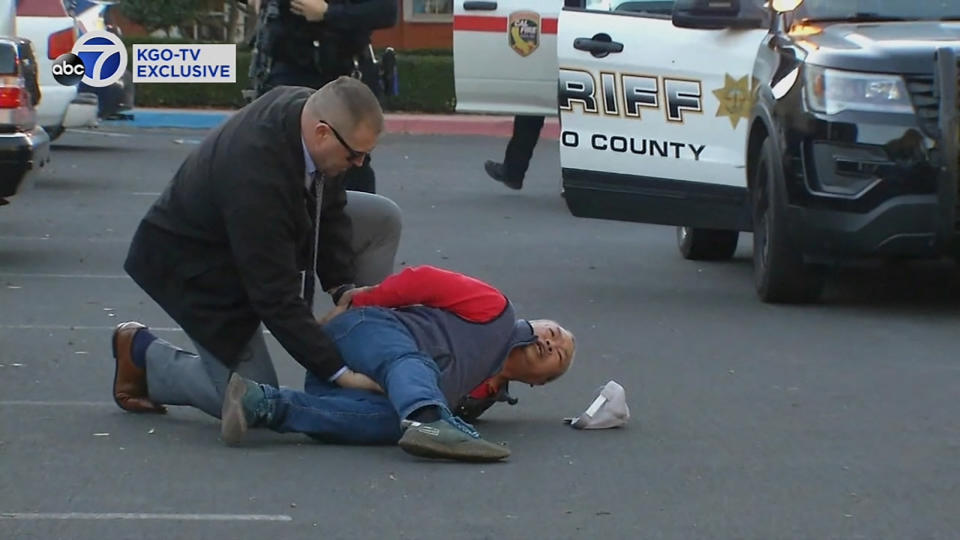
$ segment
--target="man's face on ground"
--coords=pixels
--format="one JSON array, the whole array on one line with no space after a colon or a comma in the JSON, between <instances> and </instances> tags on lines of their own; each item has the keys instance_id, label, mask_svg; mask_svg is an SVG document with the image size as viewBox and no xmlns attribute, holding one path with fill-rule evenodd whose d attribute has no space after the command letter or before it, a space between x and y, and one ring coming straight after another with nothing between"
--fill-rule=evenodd
<instances>
[{"instance_id":1,"label":"man's face on ground","mask_svg":"<svg viewBox=\"0 0 960 540\"><path fill-rule=\"evenodd\" d=\"M536 342L525 346L517 361L515 378L520 381L535 385L545 384L565 373L572 360L575 348L574 338L571 333L552 320L535 320L530 322L536 337Z\"/></svg>"}]
</instances>

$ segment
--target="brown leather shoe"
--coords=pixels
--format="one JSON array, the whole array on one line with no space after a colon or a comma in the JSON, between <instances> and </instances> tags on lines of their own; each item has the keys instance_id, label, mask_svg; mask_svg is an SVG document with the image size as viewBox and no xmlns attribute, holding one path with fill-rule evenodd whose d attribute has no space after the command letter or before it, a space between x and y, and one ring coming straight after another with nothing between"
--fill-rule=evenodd
<instances>
[{"instance_id":1,"label":"brown leather shoe","mask_svg":"<svg viewBox=\"0 0 960 540\"><path fill-rule=\"evenodd\" d=\"M166 407L154 403L148 398L147 382L145 370L137 367L132 358L132 352L133 338L137 331L147 328L142 324L130 321L119 324L114 331L112 341L114 357L116 361L115 374L113 390L114 400L119 407L129 412L144 413L166 413Z\"/></svg>"}]
</instances>

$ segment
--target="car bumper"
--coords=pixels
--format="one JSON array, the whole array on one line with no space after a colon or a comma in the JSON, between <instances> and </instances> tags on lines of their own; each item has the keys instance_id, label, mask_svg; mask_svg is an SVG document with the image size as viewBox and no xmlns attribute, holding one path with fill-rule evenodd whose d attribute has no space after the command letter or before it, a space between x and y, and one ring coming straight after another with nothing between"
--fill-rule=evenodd
<instances>
[{"instance_id":1,"label":"car bumper","mask_svg":"<svg viewBox=\"0 0 960 540\"><path fill-rule=\"evenodd\" d=\"M945 253L952 243L956 228L955 212L957 184L955 167L946 167L943 147L920 137L915 130L904 129L899 137L884 145L818 141L804 144L799 171L795 168L794 195L787 207L787 214L793 236L803 251L809 255L878 256L934 256Z\"/></svg>"},{"instance_id":2,"label":"car bumper","mask_svg":"<svg viewBox=\"0 0 960 540\"><path fill-rule=\"evenodd\" d=\"M941 239L942 224L939 219L940 206L936 194L903 196L890 199L868 213L863 214L832 210L797 207L789 207L787 211L789 227L803 252L809 255L876 256L897 256L920 257L934 256L944 253L946 245Z\"/></svg>"},{"instance_id":3,"label":"car bumper","mask_svg":"<svg viewBox=\"0 0 960 540\"><path fill-rule=\"evenodd\" d=\"M6 198L11 197L20 192L28 185L32 178L32 173L49 162L50 152L50 140L46 132L42 128L38 127L31 131L25 132L0 133L0 189L0 198Z\"/></svg>"}]
</instances>

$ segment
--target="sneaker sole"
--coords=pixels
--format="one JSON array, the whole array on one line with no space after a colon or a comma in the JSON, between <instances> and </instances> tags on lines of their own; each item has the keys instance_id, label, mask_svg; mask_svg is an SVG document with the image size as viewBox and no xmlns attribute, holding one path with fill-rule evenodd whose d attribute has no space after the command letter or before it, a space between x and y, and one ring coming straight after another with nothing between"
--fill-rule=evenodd
<instances>
[{"instance_id":1,"label":"sneaker sole","mask_svg":"<svg viewBox=\"0 0 960 540\"><path fill-rule=\"evenodd\" d=\"M471 462L493 462L502 460L510 456L510 451L506 448L488 443L484 445L472 445L453 448L440 443L435 437L421 433L413 428L409 428L399 440L398 445L406 452L414 456L433 459L447 459Z\"/></svg>"},{"instance_id":2,"label":"sneaker sole","mask_svg":"<svg viewBox=\"0 0 960 540\"><path fill-rule=\"evenodd\" d=\"M246 385L238 374L232 373L227 386L221 412L221 438L228 445L236 445L243 439L248 428L242 405L242 399L246 392Z\"/></svg>"},{"instance_id":3,"label":"sneaker sole","mask_svg":"<svg viewBox=\"0 0 960 540\"><path fill-rule=\"evenodd\" d=\"M111 389L111 394L113 397L115 403L120 409L126 410L121 404L116 395L116 390L119 368L119 362L117 357L118 353L118 327L114 331L111 342L112 346L112 352L115 363L115 369L112 388Z\"/></svg>"}]
</instances>

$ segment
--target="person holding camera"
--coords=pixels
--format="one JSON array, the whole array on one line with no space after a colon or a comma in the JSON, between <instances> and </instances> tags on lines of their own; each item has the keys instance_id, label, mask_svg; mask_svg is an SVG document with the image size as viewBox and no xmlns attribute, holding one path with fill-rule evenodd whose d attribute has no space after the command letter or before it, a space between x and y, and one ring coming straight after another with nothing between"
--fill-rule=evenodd
<instances>
[{"instance_id":1,"label":"person holding camera","mask_svg":"<svg viewBox=\"0 0 960 540\"><path fill-rule=\"evenodd\" d=\"M254 66L253 78L257 97L277 86L285 85L318 88L343 75L361 79L380 99L383 94L382 81L370 41L372 32L377 29L393 27L397 19L397 4L395 0L260 0L253 5L259 8L260 17L256 37L257 54L267 60ZM372 193L376 192L375 175L367 155L362 167L352 169L344 179L345 189Z\"/></svg>"}]
</instances>

